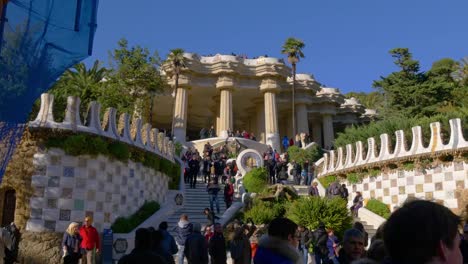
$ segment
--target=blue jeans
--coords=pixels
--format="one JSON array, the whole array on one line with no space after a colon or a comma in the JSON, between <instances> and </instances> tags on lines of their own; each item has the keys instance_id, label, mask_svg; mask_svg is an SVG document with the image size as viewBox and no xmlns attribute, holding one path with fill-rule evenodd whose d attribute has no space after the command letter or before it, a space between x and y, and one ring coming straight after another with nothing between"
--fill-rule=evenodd
<instances>
[{"instance_id":1,"label":"blue jeans","mask_svg":"<svg viewBox=\"0 0 468 264\"><path fill-rule=\"evenodd\" d=\"M178 247L178 251L177 256L178 260L178 264L184 264L184 252L185 246L183 245L177 245Z\"/></svg>"},{"instance_id":2,"label":"blue jeans","mask_svg":"<svg viewBox=\"0 0 468 264\"><path fill-rule=\"evenodd\" d=\"M329 260L328 256L324 255L322 255L322 254L318 252L314 254L315 262L317 264L327 264Z\"/></svg>"},{"instance_id":3,"label":"blue jeans","mask_svg":"<svg viewBox=\"0 0 468 264\"><path fill-rule=\"evenodd\" d=\"M303 255L304 263L304 264L308 264L308 250L303 244L300 249Z\"/></svg>"},{"instance_id":4,"label":"blue jeans","mask_svg":"<svg viewBox=\"0 0 468 264\"><path fill-rule=\"evenodd\" d=\"M217 212L219 215L220 211L219 201L217 195L218 194L214 195L216 194L210 194L209 196L210 208L213 213L214 209L214 204L212 203L216 203L216 206Z\"/></svg>"}]
</instances>

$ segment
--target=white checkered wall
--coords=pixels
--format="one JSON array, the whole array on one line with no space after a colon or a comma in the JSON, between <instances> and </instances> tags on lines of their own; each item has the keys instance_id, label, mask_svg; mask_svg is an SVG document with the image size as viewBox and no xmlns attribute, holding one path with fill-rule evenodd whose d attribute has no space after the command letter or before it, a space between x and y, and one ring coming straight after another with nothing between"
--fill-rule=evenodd
<instances>
[{"instance_id":1,"label":"white checkered wall","mask_svg":"<svg viewBox=\"0 0 468 264\"><path fill-rule=\"evenodd\" d=\"M34 165L37 172L32 177L32 186L34 193L30 201L30 218L27 223L26 229L32 231L54 231L61 232L65 231L71 221L82 222L86 215L93 215L94 225L100 232L104 228L109 228L116 218L130 215L143 205L145 201L156 201L163 205L168 189L168 177L142 165L131 161L125 163L107 158L101 155L96 157L84 156L77 157L66 155L59 149L51 149L46 154L34 154Z\"/></svg>"}]
</instances>

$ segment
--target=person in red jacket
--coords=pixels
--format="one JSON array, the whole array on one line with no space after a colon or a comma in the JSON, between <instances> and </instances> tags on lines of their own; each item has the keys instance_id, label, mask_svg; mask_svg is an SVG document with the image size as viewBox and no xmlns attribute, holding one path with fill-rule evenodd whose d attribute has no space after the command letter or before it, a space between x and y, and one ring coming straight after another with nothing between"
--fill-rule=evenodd
<instances>
[{"instance_id":1,"label":"person in red jacket","mask_svg":"<svg viewBox=\"0 0 468 264\"><path fill-rule=\"evenodd\" d=\"M86 216L84 221L84 225L80 228L79 232L82 239L81 246L83 253L82 264L92 264L96 263L93 252L95 250L96 254L100 252L100 245L99 236L98 232L95 227L92 226L92 217Z\"/></svg>"}]
</instances>

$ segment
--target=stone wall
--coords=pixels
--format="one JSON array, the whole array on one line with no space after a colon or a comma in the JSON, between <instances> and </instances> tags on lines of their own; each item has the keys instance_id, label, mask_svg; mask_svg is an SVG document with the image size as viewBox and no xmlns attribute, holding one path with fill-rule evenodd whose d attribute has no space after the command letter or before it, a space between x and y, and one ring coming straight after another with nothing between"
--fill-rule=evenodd
<instances>
[{"instance_id":1,"label":"stone wall","mask_svg":"<svg viewBox=\"0 0 468 264\"><path fill-rule=\"evenodd\" d=\"M61 244L63 236L63 233L49 232L30 232L26 231L21 233L21 241L19 245L19 253L18 262L24 264L42 264L61 263Z\"/></svg>"},{"instance_id":2,"label":"stone wall","mask_svg":"<svg viewBox=\"0 0 468 264\"><path fill-rule=\"evenodd\" d=\"M349 199L353 199L356 191L361 191L365 199L375 198L390 206L391 211L400 206L408 197L413 197L437 201L443 204L460 215L468 203L468 193L466 189L468 188L468 163L461 161L455 161L440 164L426 170L416 169L410 171L398 170L381 173L375 177L367 177L363 179L361 183L355 184L345 183L349 186L353 193Z\"/></svg>"}]
</instances>

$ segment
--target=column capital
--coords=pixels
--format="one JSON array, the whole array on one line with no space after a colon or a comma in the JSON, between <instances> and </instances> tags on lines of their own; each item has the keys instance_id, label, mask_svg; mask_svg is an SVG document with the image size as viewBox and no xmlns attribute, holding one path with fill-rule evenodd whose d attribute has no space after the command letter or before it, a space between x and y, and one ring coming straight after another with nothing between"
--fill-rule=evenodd
<instances>
[{"instance_id":1,"label":"column capital","mask_svg":"<svg viewBox=\"0 0 468 264\"><path fill-rule=\"evenodd\" d=\"M222 90L234 90L236 83L235 77L226 75L221 75L223 76L219 76L217 81L216 84L216 88Z\"/></svg>"},{"instance_id":2,"label":"column capital","mask_svg":"<svg viewBox=\"0 0 468 264\"><path fill-rule=\"evenodd\" d=\"M192 86L192 82L190 77L186 75L180 74L179 76L178 83L178 87L175 87L175 75L170 79L169 83L172 88L182 88L187 89L191 87Z\"/></svg>"},{"instance_id":3,"label":"column capital","mask_svg":"<svg viewBox=\"0 0 468 264\"><path fill-rule=\"evenodd\" d=\"M279 92L279 91L281 87L276 79L272 78L264 78L261 83L260 86L260 91L263 92L271 92L275 93Z\"/></svg>"}]
</instances>

